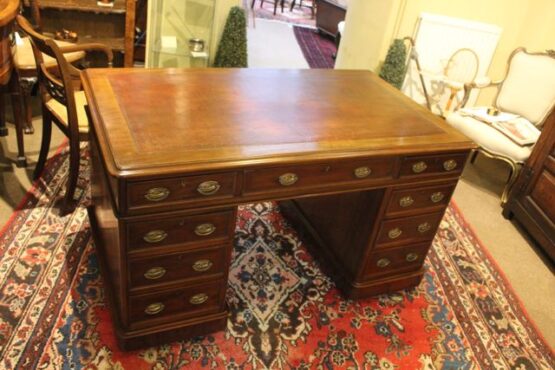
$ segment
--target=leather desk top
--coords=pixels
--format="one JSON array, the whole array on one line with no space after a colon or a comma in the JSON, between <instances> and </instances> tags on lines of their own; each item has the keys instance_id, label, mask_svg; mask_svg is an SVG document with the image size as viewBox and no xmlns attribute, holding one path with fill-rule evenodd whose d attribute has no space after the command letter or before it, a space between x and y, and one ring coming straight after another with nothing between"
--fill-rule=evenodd
<instances>
[{"instance_id":1,"label":"leather desk top","mask_svg":"<svg viewBox=\"0 0 555 370\"><path fill-rule=\"evenodd\" d=\"M296 163L324 159L465 150L474 146L467 138L384 82L369 71L319 70L223 69L87 69L83 76L85 91L90 105L94 128L107 169L112 176L125 177L163 173L167 174L235 168L260 164Z\"/></svg>"}]
</instances>

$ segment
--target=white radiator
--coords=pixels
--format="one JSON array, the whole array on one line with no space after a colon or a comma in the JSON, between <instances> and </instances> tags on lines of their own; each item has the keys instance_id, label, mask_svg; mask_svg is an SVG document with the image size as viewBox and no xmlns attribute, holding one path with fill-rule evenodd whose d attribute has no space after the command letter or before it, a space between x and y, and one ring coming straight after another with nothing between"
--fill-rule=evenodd
<instances>
[{"instance_id":1,"label":"white radiator","mask_svg":"<svg viewBox=\"0 0 555 370\"><path fill-rule=\"evenodd\" d=\"M422 13L418 20L414 35L415 44L428 92L435 106L434 111L438 111L437 107L445 108L450 93L449 89L442 90L435 76L442 75L448 60L458 49L469 48L477 54L479 59L478 78L485 76L488 70L500 36L502 29L498 26L456 18L425 13ZM426 104L415 63L411 60L402 91L420 104ZM474 91L471 95L468 106L474 105L478 92ZM457 103L464 93L460 91L453 105Z\"/></svg>"}]
</instances>

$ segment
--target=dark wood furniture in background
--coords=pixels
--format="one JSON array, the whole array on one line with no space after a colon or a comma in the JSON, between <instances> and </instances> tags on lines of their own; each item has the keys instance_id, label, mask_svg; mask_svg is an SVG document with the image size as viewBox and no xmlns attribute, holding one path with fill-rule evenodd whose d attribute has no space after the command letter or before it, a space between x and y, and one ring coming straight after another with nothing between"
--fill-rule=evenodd
<instances>
[{"instance_id":1,"label":"dark wood furniture in background","mask_svg":"<svg viewBox=\"0 0 555 370\"><path fill-rule=\"evenodd\" d=\"M555 111L552 111L546 120L540 136L529 158L525 163L514 185L507 202L504 207L503 214L506 218L513 218L519 222L544 251L551 261L555 263Z\"/></svg>"},{"instance_id":2,"label":"dark wood furniture in background","mask_svg":"<svg viewBox=\"0 0 555 370\"><path fill-rule=\"evenodd\" d=\"M204 334L225 328L227 317L225 300L237 205L257 201L295 199L291 209L320 245L314 251L330 268L338 285L347 297L361 298L418 285L423 275L422 264L473 144L469 140L370 72L327 70L201 69L178 70L112 69L91 69L84 71L83 80L91 115L92 200L89 215L107 289L110 293L117 336L122 348L132 348ZM297 104L299 90L303 95L303 105Z\"/></svg>"},{"instance_id":3,"label":"dark wood furniture in background","mask_svg":"<svg viewBox=\"0 0 555 370\"><path fill-rule=\"evenodd\" d=\"M0 88L1 92L0 99L0 136L5 136L9 134L5 124L4 94L7 93L11 96L14 118L16 129L18 152L16 162L18 167L26 167L26 160L24 151L22 105L21 100L21 92L19 84L19 77L17 71L14 66L12 51L12 36L14 21L19 11L19 0L0 0Z\"/></svg>"},{"instance_id":4,"label":"dark wood furniture in background","mask_svg":"<svg viewBox=\"0 0 555 370\"><path fill-rule=\"evenodd\" d=\"M135 26L135 10L136 0L114 0L114 7L106 7L98 6L96 0L26 0L27 3L36 1L40 10L41 27L43 32L53 34L64 29L78 32L78 43L101 43L110 47L112 51L123 55L123 60L119 60L119 64L129 67L133 66Z\"/></svg>"},{"instance_id":5,"label":"dark wood furniture in background","mask_svg":"<svg viewBox=\"0 0 555 370\"><path fill-rule=\"evenodd\" d=\"M315 0L316 8L316 26L319 31L332 37L336 37L338 31L337 27L338 23L345 20L346 12L346 6L341 2L337 0Z\"/></svg>"}]
</instances>

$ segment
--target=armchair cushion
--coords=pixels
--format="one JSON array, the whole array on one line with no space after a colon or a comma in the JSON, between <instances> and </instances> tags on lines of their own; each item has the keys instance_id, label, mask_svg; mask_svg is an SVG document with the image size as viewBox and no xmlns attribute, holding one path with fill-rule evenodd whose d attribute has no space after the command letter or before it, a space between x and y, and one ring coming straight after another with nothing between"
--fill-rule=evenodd
<instances>
[{"instance_id":1,"label":"armchair cushion","mask_svg":"<svg viewBox=\"0 0 555 370\"><path fill-rule=\"evenodd\" d=\"M494 154L510 158L517 163L522 163L529 157L533 146L521 146L515 143L510 139L496 129L487 124L468 116L464 116L456 112L445 117L447 122L471 139L481 147Z\"/></svg>"},{"instance_id":2,"label":"armchair cushion","mask_svg":"<svg viewBox=\"0 0 555 370\"><path fill-rule=\"evenodd\" d=\"M510 62L508 73L500 89L496 102L498 108L503 111L514 113L526 118L535 125L540 125L555 103L555 58L547 55L541 55L529 54L524 51L520 51L513 56Z\"/></svg>"},{"instance_id":3,"label":"armchair cushion","mask_svg":"<svg viewBox=\"0 0 555 370\"><path fill-rule=\"evenodd\" d=\"M79 133L87 133L89 129L88 119L85 110L85 106L87 103L86 97L84 91L76 91L74 95L75 96L75 100L78 119ZM47 107L50 111L53 114L57 117L59 121L67 126L68 119L67 118L67 110L66 106L54 99L50 99L46 104Z\"/></svg>"}]
</instances>

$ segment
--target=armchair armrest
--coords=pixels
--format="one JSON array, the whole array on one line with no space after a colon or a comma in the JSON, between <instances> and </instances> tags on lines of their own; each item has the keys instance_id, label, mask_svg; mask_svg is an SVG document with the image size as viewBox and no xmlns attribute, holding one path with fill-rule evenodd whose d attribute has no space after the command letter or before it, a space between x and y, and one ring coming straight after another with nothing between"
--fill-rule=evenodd
<instances>
[{"instance_id":1,"label":"armchair armrest","mask_svg":"<svg viewBox=\"0 0 555 370\"><path fill-rule=\"evenodd\" d=\"M105 45L100 43L86 43L84 44L78 44L60 47L60 51L65 54L75 52L82 51L86 52L95 51L99 51L105 54L107 61L108 67L113 67L113 53L111 49Z\"/></svg>"},{"instance_id":2,"label":"armchair armrest","mask_svg":"<svg viewBox=\"0 0 555 370\"><path fill-rule=\"evenodd\" d=\"M471 91L476 88L480 89L488 87L497 86L501 84L502 80L498 81L492 81L490 77L484 76L485 77L480 77L469 83L464 83L464 95L460 103L455 109L464 108L469 99Z\"/></svg>"}]
</instances>

